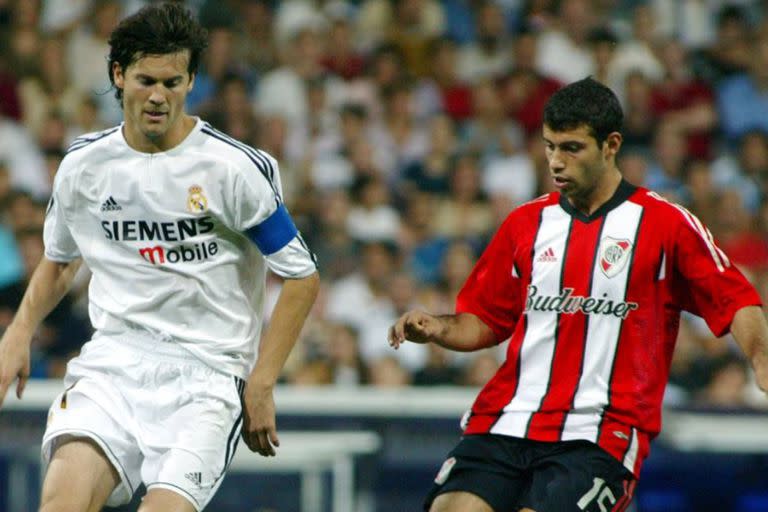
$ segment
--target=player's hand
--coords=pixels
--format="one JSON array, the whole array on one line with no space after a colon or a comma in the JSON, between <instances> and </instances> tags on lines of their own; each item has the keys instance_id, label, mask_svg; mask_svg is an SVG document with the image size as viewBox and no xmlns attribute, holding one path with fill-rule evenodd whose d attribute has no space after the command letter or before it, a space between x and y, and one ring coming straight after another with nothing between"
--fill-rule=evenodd
<instances>
[{"instance_id":1,"label":"player's hand","mask_svg":"<svg viewBox=\"0 0 768 512\"><path fill-rule=\"evenodd\" d=\"M434 316L422 311L409 311L401 316L390 328L388 334L389 345L396 349L405 341L409 341L422 344L431 342L443 335L446 327L443 321Z\"/></svg>"},{"instance_id":2,"label":"player's hand","mask_svg":"<svg viewBox=\"0 0 768 512\"><path fill-rule=\"evenodd\" d=\"M16 397L21 398L27 381L30 374L30 336L20 330L16 329L11 323L0 341L0 407L2 407L6 394L13 381L18 378L16 389Z\"/></svg>"},{"instance_id":3,"label":"player's hand","mask_svg":"<svg viewBox=\"0 0 768 512\"><path fill-rule=\"evenodd\" d=\"M243 439L251 451L255 451L263 456L272 456L276 455L275 448L279 446L279 440L277 435L275 406L273 396L273 388L269 386L264 386L249 379L245 389L243 402L244 412L244 418L242 432Z\"/></svg>"}]
</instances>

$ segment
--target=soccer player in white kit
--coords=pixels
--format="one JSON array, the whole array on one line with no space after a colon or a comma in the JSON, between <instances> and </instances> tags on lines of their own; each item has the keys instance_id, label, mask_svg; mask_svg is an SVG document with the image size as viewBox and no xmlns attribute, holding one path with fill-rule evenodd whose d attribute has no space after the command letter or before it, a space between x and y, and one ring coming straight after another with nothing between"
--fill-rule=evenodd
<instances>
[{"instance_id":1,"label":"soccer player in white kit","mask_svg":"<svg viewBox=\"0 0 768 512\"><path fill-rule=\"evenodd\" d=\"M315 261L283 205L277 163L270 155L234 140L184 112L184 101L193 84L200 56L206 45L206 33L179 4L150 5L120 23L110 38L109 72L125 115L120 127L80 137L72 144L57 173L44 228L46 252L29 285L19 310L0 342L0 406L13 379L18 378L16 392L20 398L29 375L30 339L42 320L65 295L82 260L92 271L89 312L96 334L68 366L62 394L52 404L43 443L43 457L47 467L40 504L43 512L99 511L103 506L127 503L141 482L148 488L140 512L202 511L219 486L241 435L249 448L265 456L275 455L277 440L273 387L316 296L319 282ZM266 267L286 279L264 337L260 337Z\"/></svg>"}]
</instances>

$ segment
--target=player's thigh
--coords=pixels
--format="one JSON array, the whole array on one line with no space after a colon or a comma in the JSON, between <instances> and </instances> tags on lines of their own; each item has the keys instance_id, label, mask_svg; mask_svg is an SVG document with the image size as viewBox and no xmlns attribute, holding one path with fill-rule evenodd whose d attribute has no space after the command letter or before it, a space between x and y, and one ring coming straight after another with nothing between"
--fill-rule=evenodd
<instances>
[{"instance_id":1,"label":"player's thigh","mask_svg":"<svg viewBox=\"0 0 768 512\"><path fill-rule=\"evenodd\" d=\"M455 491L438 495L434 500L430 508L430 512L494 512L493 508L484 500L480 497L472 493L460 491Z\"/></svg>"},{"instance_id":2,"label":"player's thigh","mask_svg":"<svg viewBox=\"0 0 768 512\"><path fill-rule=\"evenodd\" d=\"M525 468L526 450L525 441L496 435L472 435L464 437L450 453L440 469L425 499L424 510L457 511L463 510L483 512L489 511L504 512L519 509L519 500L527 491L530 484L530 478Z\"/></svg>"},{"instance_id":3,"label":"player's thigh","mask_svg":"<svg viewBox=\"0 0 768 512\"><path fill-rule=\"evenodd\" d=\"M137 512L196 512L196 508L191 504L189 500L185 498L176 492L162 488L151 488L144 497L140 506Z\"/></svg>"},{"instance_id":4,"label":"player's thigh","mask_svg":"<svg viewBox=\"0 0 768 512\"><path fill-rule=\"evenodd\" d=\"M597 512L620 511L627 507L631 501L635 482L634 476L617 460L594 444L586 442L569 442L566 449L542 460L534 470L530 488L527 494L521 501L521 505L537 512L557 511L562 512Z\"/></svg>"},{"instance_id":5,"label":"player's thigh","mask_svg":"<svg viewBox=\"0 0 768 512\"><path fill-rule=\"evenodd\" d=\"M42 490L41 512L56 511L99 511L106 503L110 495L120 481L119 475L100 447L88 438L71 438L62 441L56 449L49 463Z\"/></svg>"}]
</instances>

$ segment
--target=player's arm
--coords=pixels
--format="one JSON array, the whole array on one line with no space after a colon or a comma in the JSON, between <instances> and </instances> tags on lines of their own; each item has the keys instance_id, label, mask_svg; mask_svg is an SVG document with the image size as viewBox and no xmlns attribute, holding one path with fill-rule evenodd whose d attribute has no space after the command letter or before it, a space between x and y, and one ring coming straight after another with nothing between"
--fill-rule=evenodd
<instances>
[{"instance_id":1,"label":"player's arm","mask_svg":"<svg viewBox=\"0 0 768 512\"><path fill-rule=\"evenodd\" d=\"M409 311L401 316L394 325L390 327L388 335L389 344L396 349L405 341L411 341L417 343L434 343L453 351L466 352L475 351L498 344L493 330L474 314L464 312L452 315L441 315L437 316L421 311Z\"/></svg>"},{"instance_id":2,"label":"player's arm","mask_svg":"<svg viewBox=\"0 0 768 512\"><path fill-rule=\"evenodd\" d=\"M0 342L0 405L1 407L8 389L14 379L19 378L16 390L17 397L21 398L30 370L30 344L33 335L44 318L51 312L67 293L70 288L75 275L81 263L80 258L69 262L55 262L44 256L34 272L15 317L6 330Z\"/></svg>"},{"instance_id":3,"label":"player's arm","mask_svg":"<svg viewBox=\"0 0 768 512\"><path fill-rule=\"evenodd\" d=\"M731 324L731 333L749 360L754 370L757 383L761 390L768 393L768 325L762 308L758 306L748 306L740 309L736 312Z\"/></svg>"},{"instance_id":4,"label":"player's arm","mask_svg":"<svg viewBox=\"0 0 768 512\"><path fill-rule=\"evenodd\" d=\"M319 290L319 276L317 271L306 277L285 280L265 334L261 342L257 362L247 382L245 406L249 409L245 415L244 438L250 449L266 456L275 455L274 446L280 446L276 430L273 390L287 358L294 346Z\"/></svg>"}]
</instances>

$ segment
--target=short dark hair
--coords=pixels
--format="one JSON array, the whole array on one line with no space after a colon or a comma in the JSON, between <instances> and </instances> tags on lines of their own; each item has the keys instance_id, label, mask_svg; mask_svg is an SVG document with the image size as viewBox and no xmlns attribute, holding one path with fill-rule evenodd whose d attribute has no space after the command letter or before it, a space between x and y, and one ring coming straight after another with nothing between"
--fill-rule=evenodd
<instances>
[{"instance_id":1,"label":"short dark hair","mask_svg":"<svg viewBox=\"0 0 768 512\"><path fill-rule=\"evenodd\" d=\"M190 75L197 72L201 55L208 44L207 32L186 8L177 3L164 3L159 5L147 5L134 14L122 20L112 33L109 39L110 51L108 61L108 72L111 84L116 89L115 96L122 104L122 90L114 85L113 64L117 61L124 73L130 64L147 55L166 55L190 49L190 58L188 69Z\"/></svg>"},{"instance_id":2,"label":"short dark hair","mask_svg":"<svg viewBox=\"0 0 768 512\"><path fill-rule=\"evenodd\" d=\"M590 77L583 79L570 84L553 94L545 106L544 115L544 124L549 128L555 131L563 131L575 129L583 125L587 126L600 147L610 133L620 131L623 123L623 113L618 99L611 89Z\"/></svg>"}]
</instances>

